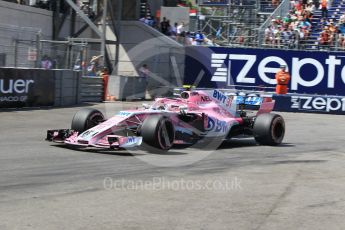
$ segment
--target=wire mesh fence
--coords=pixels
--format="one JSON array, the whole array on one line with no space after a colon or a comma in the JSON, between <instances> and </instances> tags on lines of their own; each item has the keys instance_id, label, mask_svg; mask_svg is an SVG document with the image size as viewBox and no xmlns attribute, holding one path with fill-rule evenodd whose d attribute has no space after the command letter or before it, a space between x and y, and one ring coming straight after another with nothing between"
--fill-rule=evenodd
<instances>
[{"instance_id":1,"label":"wire mesh fence","mask_svg":"<svg viewBox=\"0 0 345 230\"><path fill-rule=\"evenodd\" d=\"M99 57L100 51L100 44L88 43L87 40L75 40L71 38L68 38L64 41L52 41L49 37L42 34L40 28L22 27L14 26L10 25L0 24L0 67L36 68L55 69L71 69L79 71L83 71L83 73L88 74L88 69L91 64L99 60L95 60L95 56Z\"/></svg>"},{"instance_id":2,"label":"wire mesh fence","mask_svg":"<svg viewBox=\"0 0 345 230\"><path fill-rule=\"evenodd\" d=\"M29 52L32 58L32 56L35 50L37 50L36 44L38 39L37 35L40 34L40 29L36 28L24 27L20 27L9 25L0 24L0 54L1 58L0 65L5 66L12 66L31 67L36 64L34 60L29 58Z\"/></svg>"}]
</instances>

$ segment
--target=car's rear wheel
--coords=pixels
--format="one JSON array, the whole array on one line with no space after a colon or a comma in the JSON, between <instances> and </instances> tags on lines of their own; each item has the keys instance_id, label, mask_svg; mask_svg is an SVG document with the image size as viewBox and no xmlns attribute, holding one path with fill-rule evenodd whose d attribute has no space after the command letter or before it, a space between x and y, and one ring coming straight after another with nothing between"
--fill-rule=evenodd
<instances>
[{"instance_id":1,"label":"car's rear wheel","mask_svg":"<svg viewBox=\"0 0 345 230\"><path fill-rule=\"evenodd\" d=\"M171 120L167 117L163 115L151 115L145 119L140 129L140 134L142 137L145 144L151 147L147 150L154 151L156 150L161 151L166 151L170 149L173 145L175 135L175 131L174 126Z\"/></svg>"},{"instance_id":2,"label":"car's rear wheel","mask_svg":"<svg viewBox=\"0 0 345 230\"><path fill-rule=\"evenodd\" d=\"M255 139L259 144L266 145L272 145L272 146L281 144L283 140L285 133L285 123L283 117L277 114L269 113L264 113L266 114L262 114L257 117L254 123L253 130L253 134Z\"/></svg>"},{"instance_id":3,"label":"car's rear wheel","mask_svg":"<svg viewBox=\"0 0 345 230\"><path fill-rule=\"evenodd\" d=\"M101 122L104 121L104 115L98 110L89 108L85 108L77 112L74 116L72 120L71 127L71 129L77 131L81 133L97 125Z\"/></svg>"}]
</instances>

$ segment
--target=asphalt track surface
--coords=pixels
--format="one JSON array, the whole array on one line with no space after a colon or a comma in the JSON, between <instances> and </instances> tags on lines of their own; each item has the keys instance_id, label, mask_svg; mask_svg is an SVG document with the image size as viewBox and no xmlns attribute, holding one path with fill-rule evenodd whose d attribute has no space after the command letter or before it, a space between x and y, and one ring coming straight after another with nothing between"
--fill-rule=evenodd
<instances>
[{"instance_id":1,"label":"asphalt track surface","mask_svg":"<svg viewBox=\"0 0 345 230\"><path fill-rule=\"evenodd\" d=\"M345 157L344 144L345 116L283 113L287 128L284 144L278 147L257 146L253 140L234 140L201 159L189 165L183 165L177 159L175 167L156 166L154 162L174 163L174 158L193 159L202 151L194 149L175 149L166 155L135 152L83 151L71 150L44 141L46 128L68 128L73 115L80 107L67 108L1 111L0 158L0 229L45 229L182 229L334 229L345 229ZM119 103L111 103L111 109L118 110L134 106L133 103ZM109 112L108 104L97 104L90 106Z\"/></svg>"}]
</instances>

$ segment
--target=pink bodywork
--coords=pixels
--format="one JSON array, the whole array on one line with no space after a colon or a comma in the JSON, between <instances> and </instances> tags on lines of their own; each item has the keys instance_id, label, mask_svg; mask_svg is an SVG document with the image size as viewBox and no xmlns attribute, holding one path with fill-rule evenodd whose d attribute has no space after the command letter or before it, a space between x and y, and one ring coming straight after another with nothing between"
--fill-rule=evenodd
<instances>
[{"instance_id":1,"label":"pink bodywork","mask_svg":"<svg viewBox=\"0 0 345 230\"><path fill-rule=\"evenodd\" d=\"M228 133L231 127L235 124L243 124L243 119L238 114L238 109L235 103L236 96L228 96L222 95L218 98L214 96L216 91L210 90L198 90L194 91L184 91L179 98L157 98L149 108L144 108L122 111L109 119L94 127L86 131L80 135L76 132L65 140L65 144L84 147L91 146L101 148L110 148L108 147L121 148L139 146L141 143L141 137L121 135L116 133L124 130L129 127L134 127L139 125L144 121L146 117L155 114L164 114L169 116L173 123L181 125L177 115L183 112L197 114L203 114L209 118L205 120L205 127L208 127L208 120L210 119L222 125L222 130L217 132L217 136L222 135L224 138ZM257 114L268 113L272 111L274 106L274 101L269 97L264 97ZM185 123L181 123L186 129L191 128ZM109 143L109 139L114 138L115 141ZM175 143L182 143L178 139Z\"/></svg>"}]
</instances>

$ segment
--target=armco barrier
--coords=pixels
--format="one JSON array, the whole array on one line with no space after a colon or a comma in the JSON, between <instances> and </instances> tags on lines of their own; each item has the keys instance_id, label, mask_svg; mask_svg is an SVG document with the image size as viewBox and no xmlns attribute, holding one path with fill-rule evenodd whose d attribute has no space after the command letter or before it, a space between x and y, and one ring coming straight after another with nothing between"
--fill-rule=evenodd
<instances>
[{"instance_id":1,"label":"armco barrier","mask_svg":"<svg viewBox=\"0 0 345 230\"><path fill-rule=\"evenodd\" d=\"M332 114L345 115L345 97L337 96L330 96L308 95L289 94L285 95L274 95L273 98L276 101L274 109L275 111L288 112L293 112L314 113L321 113Z\"/></svg>"},{"instance_id":2,"label":"armco barrier","mask_svg":"<svg viewBox=\"0 0 345 230\"><path fill-rule=\"evenodd\" d=\"M80 94L80 101L83 102L100 102L104 100L104 85L103 78L101 77L81 77L80 80L79 90Z\"/></svg>"},{"instance_id":3,"label":"armco barrier","mask_svg":"<svg viewBox=\"0 0 345 230\"><path fill-rule=\"evenodd\" d=\"M67 106L74 105L80 103L81 99L80 98L80 73L75 71L67 70L52 70L53 74L54 74L55 84L55 99L54 106ZM37 70L45 72L47 70Z\"/></svg>"}]
</instances>

